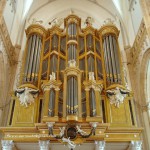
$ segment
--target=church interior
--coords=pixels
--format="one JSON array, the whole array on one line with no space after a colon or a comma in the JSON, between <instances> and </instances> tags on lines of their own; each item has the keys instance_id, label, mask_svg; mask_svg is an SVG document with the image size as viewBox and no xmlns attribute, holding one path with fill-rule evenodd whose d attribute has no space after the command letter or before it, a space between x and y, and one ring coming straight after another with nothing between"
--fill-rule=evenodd
<instances>
[{"instance_id":1,"label":"church interior","mask_svg":"<svg viewBox=\"0 0 150 150\"><path fill-rule=\"evenodd\" d=\"M150 46L150 0L65 0L0 0L0 149L3 150L94 150L150 150Z\"/></svg>"}]
</instances>

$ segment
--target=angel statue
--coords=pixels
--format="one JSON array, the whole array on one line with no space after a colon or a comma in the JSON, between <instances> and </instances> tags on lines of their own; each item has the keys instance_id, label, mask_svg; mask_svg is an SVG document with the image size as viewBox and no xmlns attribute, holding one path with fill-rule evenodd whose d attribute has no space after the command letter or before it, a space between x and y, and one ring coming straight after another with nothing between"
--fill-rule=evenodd
<instances>
[{"instance_id":1,"label":"angel statue","mask_svg":"<svg viewBox=\"0 0 150 150\"><path fill-rule=\"evenodd\" d=\"M88 16L85 21L85 23L87 26L91 26L94 21L94 19L93 18Z\"/></svg>"},{"instance_id":2,"label":"angel statue","mask_svg":"<svg viewBox=\"0 0 150 150\"><path fill-rule=\"evenodd\" d=\"M71 67L76 67L76 61L73 59L68 61L68 66Z\"/></svg>"},{"instance_id":3,"label":"angel statue","mask_svg":"<svg viewBox=\"0 0 150 150\"><path fill-rule=\"evenodd\" d=\"M27 108L28 104L32 105L30 104L33 103L38 94L39 90L37 90L30 88L26 87L24 88L16 89L16 91L15 92L20 101L21 106L22 105L25 105Z\"/></svg>"},{"instance_id":4,"label":"angel statue","mask_svg":"<svg viewBox=\"0 0 150 150\"><path fill-rule=\"evenodd\" d=\"M76 145L74 142L70 140L70 136L68 139L63 137L62 140L64 142L68 143L68 148L73 149L77 146Z\"/></svg>"},{"instance_id":5,"label":"angel statue","mask_svg":"<svg viewBox=\"0 0 150 150\"><path fill-rule=\"evenodd\" d=\"M90 80L94 81L95 80L94 73L95 72L89 72L89 80Z\"/></svg>"},{"instance_id":6,"label":"angel statue","mask_svg":"<svg viewBox=\"0 0 150 150\"><path fill-rule=\"evenodd\" d=\"M61 26L63 22L63 18L54 18L50 23L49 21L49 25L53 24L51 25L56 26L60 27Z\"/></svg>"},{"instance_id":7,"label":"angel statue","mask_svg":"<svg viewBox=\"0 0 150 150\"><path fill-rule=\"evenodd\" d=\"M60 137L63 137L65 133L65 127L59 128L60 130Z\"/></svg>"},{"instance_id":8,"label":"angel statue","mask_svg":"<svg viewBox=\"0 0 150 150\"><path fill-rule=\"evenodd\" d=\"M82 135L87 135L87 133L80 128L82 127L77 125L76 127L77 131L77 133L80 133Z\"/></svg>"},{"instance_id":9,"label":"angel statue","mask_svg":"<svg viewBox=\"0 0 150 150\"><path fill-rule=\"evenodd\" d=\"M55 72L52 72L52 74L50 74L50 80L56 80L56 76Z\"/></svg>"},{"instance_id":10,"label":"angel statue","mask_svg":"<svg viewBox=\"0 0 150 150\"><path fill-rule=\"evenodd\" d=\"M122 104L124 100L124 98L125 98L128 93L129 95L129 91L128 90L124 90L118 87L114 88L116 89L108 90L106 91L108 96L110 100L111 105L112 104L116 104L114 105L119 108L121 102Z\"/></svg>"}]
</instances>

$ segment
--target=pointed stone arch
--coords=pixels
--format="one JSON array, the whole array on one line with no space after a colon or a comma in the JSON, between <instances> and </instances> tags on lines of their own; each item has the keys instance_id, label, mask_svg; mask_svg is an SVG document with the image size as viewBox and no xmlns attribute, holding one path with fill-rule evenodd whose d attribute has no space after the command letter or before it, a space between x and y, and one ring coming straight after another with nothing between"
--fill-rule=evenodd
<instances>
[{"instance_id":1,"label":"pointed stone arch","mask_svg":"<svg viewBox=\"0 0 150 150\"><path fill-rule=\"evenodd\" d=\"M145 101L141 101L144 102L146 104L148 100L147 101L148 96L147 98L147 92L148 92L146 88L147 86L147 71L150 59L150 48L148 48L144 54L142 60L141 64L140 77L140 84L141 82L140 91L141 99Z\"/></svg>"}]
</instances>

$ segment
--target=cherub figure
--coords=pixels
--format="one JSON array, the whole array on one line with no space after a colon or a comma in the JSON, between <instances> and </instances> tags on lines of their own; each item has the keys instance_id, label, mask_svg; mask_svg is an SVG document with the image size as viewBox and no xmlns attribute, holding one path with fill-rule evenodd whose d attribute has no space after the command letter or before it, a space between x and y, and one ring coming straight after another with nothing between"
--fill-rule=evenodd
<instances>
[{"instance_id":1,"label":"cherub figure","mask_svg":"<svg viewBox=\"0 0 150 150\"><path fill-rule=\"evenodd\" d=\"M77 125L76 127L77 131L77 133L79 133L83 135L84 135L88 134L80 128L82 127Z\"/></svg>"},{"instance_id":2,"label":"cherub figure","mask_svg":"<svg viewBox=\"0 0 150 150\"><path fill-rule=\"evenodd\" d=\"M60 130L60 137L63 137L65 133L65 127L59 128Z\"/></svg>"},{"instance_id":3,"label":"cherub figure","mask_svg":"<svg viewBox=\"0 0 150 150\"><path fill-rule=\"evenodd\" d=\"M73 149L77 146L76 145L73 141L70 140L70 136L68 139L63 137L62 140L64 142L68 143L68 147L71 149Z\"/></svg>"},{"instance_id":4,"label":"cherub figure","mask_svg":"<svg viewBox=\"0 0 150 150\"><path fill-rule=\"evenodd\" d=\"M52 72L52 74L50 74L50 80L56 80L56 76L55 72Z\"/></svg>"},{"instance_id":5,"label":"cherub figure","mask_svg":"<svg viewBox=\"0 0 150 150\"><path fill-rule=\"evenodd\" d=\"M36 90L31 88L25 87L26 88L21 88L16 90L17 96L19 98L20 102L21 105L25 105L27 108L28 104L32 105L30 104L33 103L35 99L36 98L39 91L40 90Z\"/></svg>"},{"instance_id":6,"label":"cherub figure","mask_svg":"<svg viewBox=\"0 0 150 150\"><path fill-rule=\"evenodd\" d=\"M124 90L118 87L114 88L116 89L108 90L106 91L108 96L110 100L111 105L112 104L116 104L114 105L119 108L121 102L122 104L124 100L124 98L127 96L125 95L130 93L129 92L128 90Z\"/></svg>"}]
</instances>

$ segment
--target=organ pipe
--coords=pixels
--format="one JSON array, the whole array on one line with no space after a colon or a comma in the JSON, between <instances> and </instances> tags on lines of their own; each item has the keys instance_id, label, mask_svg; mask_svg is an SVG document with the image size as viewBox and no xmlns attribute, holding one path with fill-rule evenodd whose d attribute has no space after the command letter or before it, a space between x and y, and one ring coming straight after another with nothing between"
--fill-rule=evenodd
<instances>
[{"instance_id":1,"label":"organ pipe","mask_svg":"<svg viewBox=\"0 0 150 150\"><path fill-rule=\"evenodd\" d=\"M120 74L121 74L120 69L120 64L119 60L118 49L116 43L117 45L115 37L113 37L114 51L116 63L117 73L117 79L118 83L121 83L121 79Z\"/></svg>"},{"instance_id":2,"label":"organ pipe","mask_svg":"<svg viewBox=\"0 0 150 150\"><path fill-rule=\"evenodd\" d=\"M121 84L121 71L119 58L117 38L118 36L118 31L116 27L107 27L110 28L114 28L114 32L111 33L109 29L104 33L105 27L103 27L98 31L93 28L89 26L85 29L81 30L81 23L76 17L71 20L65 20L65 30L60 29L58 26L49 30L47 34L45 30L40 26L41 33L31 31L28 28L28 41L26 58L24 82L29 82L37 85L37 81L41 82L40 78L45 81L50 79L49 75L55 74L57 78L52 79L56 80L51 83L60 81L64 84L61 88L62 94L63 96L62 103L58 102L58 105L63 105L63 110L62 110L65 115L74 115L83 116L87 115L93 117L97 115L97 106L95 106L99 103L98 96L94 94L97 93L92 85L86 93L85 100L82 100L81 91L86 87L82 84L86 81L89 85L92 79L92 83L98 83L102 80L106 80L106 88L112 84L116 83ZM50 109L49 116L54 116L54 111L55 97L60 93L50 90L49 101L48 109ZM74 67L68 65L68 61L73 62L72 60L74 60L76 64ZM105 70L106 78L103 74ZM90 108L88 111L85 107ZM92 74L92 78L88 77ZM84 115L80 114L84 112ZM42 57L42 62L41 64L41 59Z\"/></svg>"},{"instance_id":3,"label":"organ pipe","mask_svg":"<svg viewBox=\"0 0 150 150\"><path fill-rule=\"evenodd\" d=\"M103 27L100 30L100 35L102 38L104 55L105 69L106 73L107 85L108 86L115 83L119 84L123 83L121 81L120 62L119 53L117 40L119 33L118 29L115 26L111 25L107 25ZM110 28L109 33L106 29Z\"/></svg>"},{"instance_id":4,"label":"organ pipe","mask_svg":"<svg viewBox=\"0 0 150 150\"><path fill-rule=\"evenodd\" d=\"M23 83L31 83L36 85L38 84L37 82L39 70L40 62L42 47L42 43L44 36L45 38L45 33L46 31L42 26L38 25L33 25L29 26L26 32L28 40L27 44L27 48L25 52L25 59L26 61L24 65L24 78Z\"/></svg>"},{"instance_id":5,"label":"organ pipe","mask_svg":"<svg viewBox=\"0 0 150 150\"><path fill-rule=\"evenodd\" d=\"M77 25L74 23L70 23L68 26L68 32L69 40L76 40L77 30Z\"/></svg>"},{"instance_id":6,"label":"organ pipe","mask_svg":"<svg viewBox=\"0 0 150 150\"><path fill-rule=\"evenodd\" d=\"M119 31L113 24L105 25L99 30L92 27L92 19L86 20L87 24L87 27L81 29L81 19L75 15L71 15L64 20L64 29L60 28L59 25L55 25L46 31L41 25L31 25L27 30L27 43L24 57L25 61L22 74L24 75L21 80L23 83L16 89L17 97L13 96L13 98L18 103L13 103L13 107L10 111L11 119L8 124L11 125L12 134L16 134L18 141L21 136L18 136L17 129L12 127L16 125L21 127L19 130L21 134L24 133L24 126L30 126L27 132L34 131L26 137L30 140L32 138L35 143L40 137L55 142L65 140L65 138L69 141L68 146L79 144L85 141L89 142L95 140L105 140L107 142L114 138L119 139L119 141L130 141L132 136L134 140L138 140L140 136L138 136L142 129L136 127L132 105L132 95L123 84L122 79L123 79L118 42ZM127 131L132 132L132 135L127 137ZM54 21L53 23L60 23L58 18ZM29 117L21 117L29 113L30 111ZM38 134L39 138L33 137L33 135ZM30 106L26 108L29 104L31 102ZM105 136L110 133L110 136ZM21 104L25 106L20 106ZM3 138L8 138L7 136ZM84 140L83 138L88 138Z\"/></svg>"},{"instance_id":7,"label":"organ pipe","mask_svg":"<svg viewBox=\"0 0 150 150\"><path fill-rule=\"evenodd\" d=\"M110 82L110 75L109 66L107 65L108 63L108 59L106 45L106 40L104 40L104 45L103 43L104 51L104 57L105 63L106 75L107 81Z\"/></svg>"},{"instance_id":8,"label":"organ pipe","mask_svg":"<svg viewBox=\"0 0 150 150\"><path fill-rule=\"evenodd\" d=\"M90 95L89 93L90 97L90 112L92 113L90 113L92 117L96 115L96 110L95 97L95 92L93 88L90 89Z\"/></svg>"},{"instance_id":9,"label":"organ pipe","mask_svg":"<svg viewBox=\"0 0 150 150\"><path fill-rule=\"evenodd\" d=\"M31 69L33 61L34 51L36 49L34 49L36 41L36 35L33 36L33 41L31 50L29 62L28 75L28 82L30 82L31 81L32 71Z\"/></svg>"},{"instance_id":10,"label":"organ pipe","mask_svg":"<svg viewBox=\"0 0 150 150\"><path fill-rule=\"evenodd\" d=\"M76 46L74 44L70 44L68 48L68 60L75 60L76 62Z\"/></svg>"},{"instance_id":11,"label":"organ pipe","mask_svg":"<svg viewBox=\"0 0 150 150\"><path fill-rule=\"evenodd\" d=\"M54 110L55 104L54 106L55 98L55 90L53 89L50 90L49 103L49 114L47 115L52 116L54 116Z\"/></svg>"},{"instance_id":12,"label":"organ pipe","mask_svg":"<svg viewBox=\"0 0 150 150\"><path fill-rule=\"evenodd\" d=\"M29 39L28 46L27 56L25 68L25 73L24 82L28 81L27 80L28 70L29 61L31 48L32 42L32 40L33 36L32 35Z\"/></svg>"},{"instance_id":13,"label":"organ pipe","mask_svg":"<svg viewBox=\"0 0 150 150\"><path fill-rule=\"evenodd\" d=\"M35 70L35 81L37 81L39 68L40 64L40 61L41 51L40 51L42 47L42 41L40 37L39 39L39 43L38 47L37 56L36 64L35 67L36 65Z\"/></svg>"},{"instance_id":14,"label":"organ pipe","mask_svg":"<svg viewBox=\"0 0 150 150\"><path fill-rule=\"evenodd\" d=\"M108 36L106 38L106 48L107 56L108 60L107 58L108 62L108 67L109 71L110 75L109 73L110 82L112 83L113 82L112 79L112 73L113 75L112 68L112 63L110 53L109 45Z\"/></svg>"},{"instance_id":15,"label":"organ pipe","mask_svg":"<svg viewBox=\"0 0 150 150\"><path fill-rule=\"evenodd\" d=\"M78 103L77 99L78 95L77 88L77 81L75 77L71 76L68 80L67 85L67 92L68 90L67 95L67 113L70 114L76 114L77 112Z\"/></svg>"},{"instance_id":16,"label":"organ pipe","mask_svg":"<svg viewBox=\"0 0 150 150\"><path fill-rule=\"evenodd\" d=\"M114 56L113 45L112 36L109 36L110 50L111 57L112 63L112 68L113 74L112 79L113 77L113 82L117 81L116 80L115 81L117 73L116 70L115 61Z\"/></svg>"},{"instance_id":17,"label":"organ pipe","mask_svg":"<svg viewBox=\"0 0 150 150\"><path fill-rule=\"evenodd\" d=\"M39 41L39 37L37 36L35 48L34 56L32 66L32 71L33 73L31 81L33 82L35 75L36 62L37 58L38 47Z\"/></svg>"}]
</instances>

